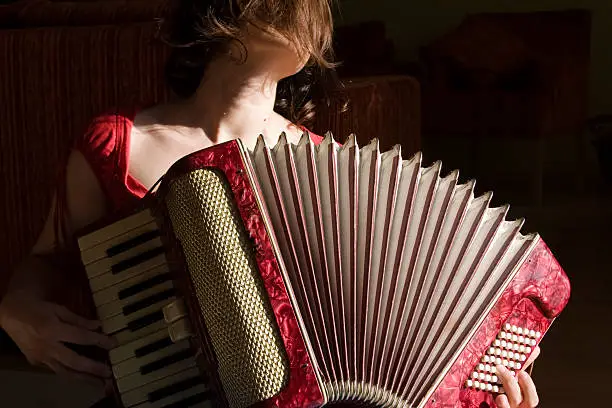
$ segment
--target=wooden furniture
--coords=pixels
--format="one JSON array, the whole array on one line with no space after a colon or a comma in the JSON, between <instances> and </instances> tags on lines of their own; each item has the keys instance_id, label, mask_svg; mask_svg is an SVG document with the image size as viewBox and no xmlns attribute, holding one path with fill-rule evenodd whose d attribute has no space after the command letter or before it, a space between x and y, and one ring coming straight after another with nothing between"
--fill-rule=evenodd
<instances>
[{"instance_id":1,"label":"wooden furniture","mask_svg":"<svg viewBox=\"0 0 612 408\"><path fill-rule=\"evenodd\" d=\"M404 158L421 150L421 137L420 86L418 81L411 76L399 75L373 76L349 78L342 79L345 87L342 91L348 103L347 109L343 110L342 99L335 100L329 108L321 106L317 113L316 121L312 130L319 134L323 134L329 130L341 142L352 133L356 134L359 145L364 145L374 138L378 138L382 150L386 150L397 144L402 146Z\"/></svg>"}]
</instances>

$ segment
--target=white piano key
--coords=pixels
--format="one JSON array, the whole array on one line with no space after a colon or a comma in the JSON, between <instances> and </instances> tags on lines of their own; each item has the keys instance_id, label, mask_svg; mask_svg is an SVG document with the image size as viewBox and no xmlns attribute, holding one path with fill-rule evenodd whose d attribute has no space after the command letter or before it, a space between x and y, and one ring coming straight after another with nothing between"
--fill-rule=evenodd
<instances>
[{"instance_id":1,"label":"white piano key","mask_svg":"<svg viewBox=\"0 0 612 408\"><path fill-rule=\"evenodd\" d=\"M127 408L144 402L148 400L148 395L152 392L188 379L197 377L201 375L198 368L195 365L155 379L150 378L146 379L139 378L135 380L136 386L126 390L120 391L122 401Z\"/></svg>"},{"instance_id":2,"label":"white piano key","mask_svg":"<svg viewBox=\"0 0 612 408\"><path fill-rule=\"evenodd\" d=\"M122 314L114 316L106 320L102 320L102 331L107 334L114 333L124 329L128 329L130 323L142 318L152 313L159 311L162 315L163 320L163 315L162 310L163 306L177 298L174 296L170 296L136 312L126 316Z\"/></svg>"},{"instance_id":3,"label":"white piano key","mask_svg":"<svg viewBox=\"0 0 612 408\"><path fill-rule=\"evenodd\" d=\"M118 265L122 262L128 261L137 256L141 256L148 251L159 249L163 250L163 245L160 237L156 238L146 242L116 256L111 257L107 257L100 259L95 262L85 266L85 268L87 275L90 280L105 273L110 273L113 266ZM139 264L143 262L142 260Z\"/></svg>"},{"instance_id":4,"label":"white piano key","mask_svg":"<svg viewBox=\"0 0 612 408\"><path fill-rule=\"evenodd\" d=\"M137 406L137 408L164 408L172 404L178 404L174 406L181 407L186 406L179 403L199 395L204 394L205 400L193 404L189 404L189 408L213 408L212 402L208 398L210 395L210 388L202 384L196 386L159 400L152 402L147 402L141 405Z\"/></svg>"},{"instance_id":5,"label":"white piano key","mask_svg":"<svg viewBox=\"0 0 612 408\"><path fill-rule=\"evenodd\" d=\"M125 232L120 235L112 237L96 246L83 251L81 251L81 262L86 266L101 259L108 257L107 250L116 246L117 245L127 242L146 233L150 234L154 232L160 232L156 222L151 222L146 224Z\"/></svg>"},{"instance_id":6,"label":"white piano key","mask_svg":"<svg viewBox=\"0 0 612 408\"><path fill-rule=\"evenodd\" d=\"M103 274L89 280L89 284L91 289L94 294L97 292L110 287L133 277L151 269L159 266L168 264L164 253L156 256L156 257L149 259L142 263L133 267L116 274L109 272Z\"/></svg>"},{"instance_id":7,"label":"white piano key","mask_svg":"<svg viewBox=\"0 0 612 408\"><path fill-rule=\"evenodd\" d=\"M149 325L133 331L131 330L123 330L119 332L112 335L118 344L118 348L134 341L145 337L159 331L163 329L167 331L167 326L163 320L163 317L161 319Z\"/></svg>"},{"instance_id":8,"label":"white piano key","mask_svg":"<svg viewBox=\"0 0 612 408\"><path fill-rule=\"evenodd\" d=\"M171 343L167 329L164 326L162 329L146 335L128 343L113 349L109 351L109 359L111 364L115 365L136 356L136 352L142 348L158 342L164 339L168 339L168 344Z\"/></svg>"},{"instance_id":9,"label":"white piano key","mask_svg":"<svg viewBox=\"0 0 612 408\"><path fill-rule=\"evenodd\" d=\"M142 386L142 385L154 382L192 368L197 368L195 356L167 366L161 369L145 374L138 372L132 374L117 380L116 382L119 393L124 393L131 390Z\"/></svg>"},{"instance_id":10,"label":"white piano key","mask_svg":"<svg viewBox=\"0 0 612 408\"><path fill-rule=\"evenodd\" d=\"M93 232L82 236L78 238L78 242L81 252L98 245L116 236L120 235L125 232L156 220L151 213L150 210L146 209L129 216Z\"/></svg>"},{"instance_id":11,"label":"white piano key","mask_svg":"<svg viewBox=\"0 0 612 408\"><path fill-rule=\"evenodd\" d=\"M119 293L124 290L155 277L170 273L169 266L166 264L162 264L142 272L106 289L99 291L93 294L93 299L95 304L98 309L104 305L119 300Z\"/></svg>"},{"instance_id":12,"label":"white piano key","mask_svg":"<svg viewBox=\"0 0 612 408\"><path fill-rule=\"evenodd\" d=\"M173 343L168 346L141 357L133 357L118 364L113 365L112 369L116 379L122 378L137 372L143 367L166 357L168 357L180 352L190 351L191 348L188 340L177 343ZM193 358L194 353L191 353Z\"/></svg>"},{"instance_id":13,"label":"white piano key","mask_svg":"<svg viewBox=\"0 0 612 408\"><path fill-rule=\"evenodd\" d=\"M124 308L133 305L137 302L145 300L149 297L169 291L174 289L174 283L171 281L167 281L147 289L130 297L100 306L97 310L98 318L102 320L106 320L124 313Z\"/></svg>"}]
</instances>

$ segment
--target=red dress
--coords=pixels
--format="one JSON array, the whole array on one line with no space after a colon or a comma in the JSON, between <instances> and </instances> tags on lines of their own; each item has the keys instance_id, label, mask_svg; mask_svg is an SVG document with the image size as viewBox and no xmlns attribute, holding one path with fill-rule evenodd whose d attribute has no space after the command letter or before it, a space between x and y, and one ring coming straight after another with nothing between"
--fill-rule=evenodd
<instances>
[{"instance_id":1,"label":"red dress","mask_svg":"<svg viewBox=\"0 0 612 408\"><path fill-rule=\"evenodd\" d=\"M128 170L128 164L131 129L138 109L132 109L116 113L104 114L97 117L91 122L83 137L78 139L75 148L84 155L97 177L110 205L111 213L127 211L136 206L140 200L148 193L147 188L131 175ZM323 138L309 131L314 144L320 143Z\"/></svg>"}]
</instances>

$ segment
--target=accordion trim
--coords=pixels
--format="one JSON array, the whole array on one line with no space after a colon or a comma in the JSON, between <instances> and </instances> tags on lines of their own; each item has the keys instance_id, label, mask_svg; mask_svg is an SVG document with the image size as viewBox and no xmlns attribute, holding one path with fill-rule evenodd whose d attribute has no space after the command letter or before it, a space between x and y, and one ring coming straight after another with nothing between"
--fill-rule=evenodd
<instances>
[{"instance_id":1,"label":"accordion trim","mask_svg":"<svg viewBox=\"0 0 612 408\"><path fill-rule=\"evenodd\" d=\"M436 381L436 386L431 389L421 406L427 408L456 407L466 408L495 407L494 395L488 392L466 388L464 383L496 337L499 328L507 323L531 327L545 333L569 301L571 289L569 280L545 242L538 236L522 262L518 264L516 272L512 275L510 284L504 286L503 293L499 296L476 329L457 357L453 359L448 370L443 370L444 376ZM449 405L449 401L456 401L456 405Z\"/></svg>"},{"instance_id":2,"label":"accordion trim","mask_svg":"<svg viewBox=\"0 0 612 408\"><path fill-rule=\"evenodd\" d=\"M187 156L175 163L165 176L170 184L173 179L185 173L196 169L209 168L222 171L227 179L246 230L253 241L255 252L255 259L271 305L282 338L289 363L290 372L287 384L279 394L263 402L261 407L297 407L320 406L324 403L323 391L320 386L315 368L310 358L307 345L302 335L302 330L292 304L289 291L286 287L282 267L278 261L277 249L271 236L271 230L267 225L264 210L257 198L256 189L247 165L243 147L239 141L233 140ZM162 184L158 196L163 200L164 192L167 187Z\"/></svg>"}]
</instances>

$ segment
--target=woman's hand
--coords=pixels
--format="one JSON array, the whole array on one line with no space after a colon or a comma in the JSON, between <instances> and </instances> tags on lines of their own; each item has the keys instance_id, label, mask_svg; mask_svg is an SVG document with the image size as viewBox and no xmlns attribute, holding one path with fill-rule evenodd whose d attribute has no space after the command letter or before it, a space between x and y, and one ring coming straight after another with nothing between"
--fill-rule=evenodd
<instances>
[{"instance_id":1,"label":"woman's hand","mask_svg":"<svg viewBox=\"0 0 612 408\"><path fill-rule=\"evenodd\" d=\"M539 400L535 385L529 374L524 370L532 364L535 359L540 355L540 348L536 347L528 360L522 370L518 372L515 378L508 369L501 365L497 365L497 374L502 383L505 393L498 396L495 401L499 408L533 408L537 407Z\"/></svg>"},{"instance_id":2,"label":"woman's hand","mask_svg":"<svg viewBox=\"0 0 612 408\"><path fill-rule=\"evenodd\" d=\"M103 363L90 359L79 354L67 347L66 343L82 346L96 346L105 349L109 349L115 346L113 339L97 331L100 326L100 322L88 320L75 314L66 308L62 306L44 301L33 296L17 293L8 293L0 305L0 325L18 346L31 364L38 366L46 366L57 373L92 380L102 380L111 376L111 369Z\"/></svg>"}]
</instances>

